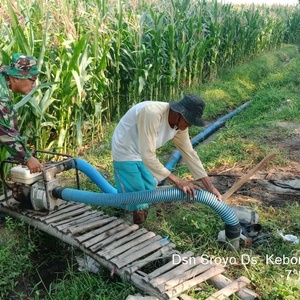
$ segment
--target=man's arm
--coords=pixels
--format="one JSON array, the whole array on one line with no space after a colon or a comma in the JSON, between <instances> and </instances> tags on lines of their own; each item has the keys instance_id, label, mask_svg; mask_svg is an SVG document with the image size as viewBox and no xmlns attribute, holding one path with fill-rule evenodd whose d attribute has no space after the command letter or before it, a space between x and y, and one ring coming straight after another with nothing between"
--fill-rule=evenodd
<instances>
[{"instance_id":1,"label":"man's arm","mask_svg":"<svg viewBox=\"0 0 300 300\"><path fill-rule=\"evenodd\" d=\"M34 158L24 144L23 140L19 133L17 129L17 117L16 112L12 106L14 104L5 101L0 103L0 142L13 157L17 160L21 162L25 162L31 173L38 172L42 171L43 165L35 158Z\"/></svg>"},{"instance_id":2,"label":"man's arm","mask_svg":"<svg viewBox=\"0 0 300 300\"><path fill-rule=\"evenodd\" d=\"M211 182L208 176L197 180L197 181L201 181L204 186L205 186L206 190L214 194L218 199L218 200L222 201L222 195L220 193L214 186Z\"/></svg>"},{"instance_id":3,"label":"man's arm","mask_svg":"<svg viewBox=\"0 0 300 300\"><path fill-rule=\"evenodd\" d=\"M10 98L8 97L3 97L0 102L0 142L15 159L19 161L23 161L26 157L28 159L31 155L24 145L22 138L19 133L17 126L17 113Z\"/></svg>"},{"instance_id":4,"label":"man's arm","mask_svg":"<svg viewBox=\"0 0 300 300\"><path fill-rule=\"evenodd\" d=\"M157 180L161 181L167 177L170 173L170 171L164 167L157 157L156 152L156 142L158 130L162 117L160 110L154 110L153 108L145 107L140 113L137 118L139 144L141 155L142 160L146 166Z\"/></svg>"},{"instance_id":5,"label":"man's arm","mask_svg":"<svg viewBox=\"0 0 300 300\"><path fill-rule=\"evenodd\" d=\"M176 147L181 153L184 160L193 176L197 181L201 181L205 188L207 190L215 195L220 200L222 200L222 197L218 190L214 187L209 178L196 151L193 149L188 133L188 128L184 131L179 131L174 138L174 143Z\"/></svg>"},{"instance_id":6,"label":"man's arm","mask_svg":"<svg viewBox=\"0 0 300 300\"><path fill-rule=\"evenodd\" d=\"M19 161L24 161L25 158L29 159L31 156L30 152L26 149L21 138L19 134L16 130L11 129L4 126L3 126L0 121L0 142L15 159Z\"/></svg>"}]
</instances>

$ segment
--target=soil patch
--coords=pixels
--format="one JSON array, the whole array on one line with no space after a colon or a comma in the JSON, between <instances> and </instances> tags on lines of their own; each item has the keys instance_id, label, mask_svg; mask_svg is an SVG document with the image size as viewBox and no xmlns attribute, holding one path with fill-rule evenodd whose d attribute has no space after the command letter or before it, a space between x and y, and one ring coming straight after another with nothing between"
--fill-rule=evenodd
<instances>
[{"instance_id":1,"label":"soil patch","mask_svg":"<svg viewBox=\"0 0 300 300\"><path fill-rule=\"evenodd\" d=\"M284 167L265 167L257 172L240 188L226 201L229 204L239 204L244 205L251 203L267 205L286 205L292 201L300 202L300 153L299 149L300 145L300 123L284 122L279 122L275 125L284 132L279 134L278 131L270 132L268 136L268 142L270 146L275 147L285 154L288 160ZM229 170L218 169L211 176L213 183L223 195L237 181L246 173L241 172L242 169L238 164Z\"/></svg>"}]
</instances>

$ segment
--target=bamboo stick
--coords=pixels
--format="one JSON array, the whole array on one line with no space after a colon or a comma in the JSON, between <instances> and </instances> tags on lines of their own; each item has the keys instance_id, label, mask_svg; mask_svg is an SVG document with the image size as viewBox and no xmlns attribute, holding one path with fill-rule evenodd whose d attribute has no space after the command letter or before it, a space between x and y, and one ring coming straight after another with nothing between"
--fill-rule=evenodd
<instances>
[{"instance_id":1,"label":"bamboo stick","mask_svg":"<svg viewBox=\"0 0 300 300\"><path fill-rule=\"evenodd\" d=\"M193 259L194 264L190 263L185 264L181 264L177 266L175 266L175 268L170 271L159 276L151 280L150 283L155 287L159 286L161 287L163 283L174 280L178 276L186 276L186 274L185 272L192 269L194 270L195 267L199 265L201 265L202 261L201 257L197 257ZM194 275L190 274L190 278L191 277ZM177 286L179 284L178 282ZM210 265L209 268L211 267Z\"/></svg>"},{"instance_id":2,"label":"bamboo stick","mask_svg":"<svg viewBox=\"0 0 300 300\"><path fill-rule=\"evenodd\" d=\"M107 259L111 259L121 254L146 241L156 236L153 232L148 232L136 238L129 241L125 244L115 248L110 251L105 255L101 254L101 251L97 251L98 255L105 257ZM111 245L110 243L109 247Z\"/></svg>"},{"instance_id":3,"label":"bamboo stick","mask_svg":"<svg viewBox=\"0 0 300 300\"><path fill-rule=\"evenodd\" d=\"M219 290L225 287L233 281L221 274L220 274L213 277L208 280L208 283L212 284L215 288L219 289ZM236 294L240 299L245 300L253 300L260 299L259 295L249 289L245 287L243 288L241 288Z\"/></svg>"},{"instance_id":4,"label":"bamboo stick","mask_svg":"<svg viewBox=\"0 0 300 300\"><path fill-rule=\"evenodd\" d=\"M190 269L178 275L175 273L171 274L174 276L169 280L164 282L157 286L158 289L163 293L171 289L175 286L177 286L180 284L184 284L186 281L207 271L214 266L210 264L200 264L195 267L196 268Z\"/></svg>"},{"instance_id":5,"label":"bamboo stick","mask_svg":"<svg viewBox=\"0 0 300 300\"><path fill-rule=\"evenodd\" d=\"M155 270L149 274L144 279L145 281L149 281L165 273L174 268L175 268L175 266L172 260L170 262ZM190 251L186 251L188 252L182 254L178 253L177 254L181 259L184 258L188 258L194 255L194 253Z\"/></svg>"},{"instance_id":6,"label":"bamboo stick","mask_svg":"<svg viewBox=\"0 0 300 300\"><path fill-rule=\"evenodd\" d=\"M220 266L214 266L207 271L185 282L174 287L170 290L165 293L165 295L168 295L168 299L179 295L183 292L207 280L212 277L221 273L225 271L224 267Z\"/></svg>"},{"instance_id":7,"label":"bamboo stick","mask_svg":"<svg viewBox=\"0 0 300 300\"><path fill-rule=\"evenodd\" d=\"M267 162L271 159L277 154L274 153L272 153L267 156L261 161L252 169L245 175L232 186L222 197L224 201L225 201L236 191L252 176Z\"/></svg>"},{"instance_id":8,"label":"bamboo stick","mask_svg":"<svg viewBox=\"0 0 300 300\"><path fill-rule=\"evenodd\" d=\"M142 228L132 233L127 235L127 236L116 241L105 247L104 248L104 249L96 253L99 255L106 258L107 259L114 257L115 253L121 250L118 250L124 246L122 245L127 245L129 242L138 238L144 234L147 234L147 230L144 228ZM152 233L152 237L153 236L156 234Z\"/></svg>"},{"instance_id":9,"label":"bamboo stick","mask_svg":"<svg viewBox=\"0 0 300 300\"><path fill-rule=\"evenodd\" d=\"M233 281L228 285L222 289L216 292L206 299L207 300L214 300L219 299L217 300L222 300L229 299L227 298L237 292L240 288L244 287L251 282L250 281L247 277L241 276L241 277L234 281Z\"/></svg>"}]
</instances>

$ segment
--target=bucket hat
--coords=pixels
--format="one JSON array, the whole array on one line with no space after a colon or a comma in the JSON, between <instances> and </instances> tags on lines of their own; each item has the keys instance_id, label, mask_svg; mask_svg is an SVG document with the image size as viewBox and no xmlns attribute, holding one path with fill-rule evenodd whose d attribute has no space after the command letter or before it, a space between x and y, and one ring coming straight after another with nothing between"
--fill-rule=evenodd
<instances>
[{"instance_id":1,"label":"bucket hat","mask_svg":"<svg viewBox=\"0 0 300 300\"><path fill-rule=\"evenodd\" d=\"M178 102L170 102L169 104L171 109L176 112L180 113L189 124L197 126L203 126L206 124L205 123L202 119L202 115L205 107L205 103L199 96L192 94L188 94Z\"/></svg>"},{"instance_id":2,"label":"bucket hat","mask_svg":"<svg viewBox=\"0 0 300 300\"><path fill-rule=\"evenodd\" d=\"M13 77L21 79L28 79L32 77L32 76L36 76L42 73L42 72L38 70L37 65L37 60L35 57L19 53L12 54L12 58L10 66L5 70L6 74L7 74Z\"/></svg>"}]
</instances>

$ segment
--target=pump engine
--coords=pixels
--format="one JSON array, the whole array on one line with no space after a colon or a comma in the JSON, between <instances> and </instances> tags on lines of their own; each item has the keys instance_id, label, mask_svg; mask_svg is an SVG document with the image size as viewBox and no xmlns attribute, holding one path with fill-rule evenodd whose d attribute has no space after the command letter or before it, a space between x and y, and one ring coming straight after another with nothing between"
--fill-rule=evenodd
<instances>
[{"instance_id":1,"label":"pump engine","mask_svg":"<svg viewBox=\"0 0 300 300\"><path fill-rule=\"evenodd\" d=\"M68 170L72 168L72 163L73 157L68 156L61 161L51 161L43 164L43 172L30 174L29 169L25 166L9 160L1 162L1 176L4 183L4 193L7 200L8 198L8 193L11 192L14 199L20 203L25 204L24 207L31 206L32 209L37 210L46 211L53 210L63 202L63 200L53 197L51 192L53 188L60 185L58 181L57 175L63 171ZM6 163L13 164L17 164L10 168L10 175L8 179L4 178L3 170Z\"/></svg>"}]
</instances>

